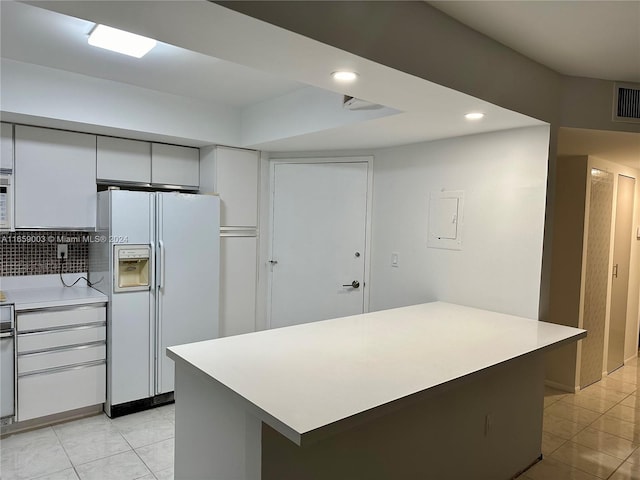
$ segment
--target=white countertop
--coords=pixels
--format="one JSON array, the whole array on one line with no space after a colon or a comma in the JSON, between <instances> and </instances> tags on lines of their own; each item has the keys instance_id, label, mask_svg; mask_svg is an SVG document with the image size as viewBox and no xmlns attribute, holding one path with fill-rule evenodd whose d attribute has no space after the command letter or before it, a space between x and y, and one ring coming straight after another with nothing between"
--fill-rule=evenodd
<instances>
[{"instance_id":1,"label":"white countertop","mask_svg":"<svg viewBox=\"0 0 640 480\"><path fill-rule=\"evenodd\" d=\"M305 435L336 422L420 392L434 388L529 353L583 338L587 334L584 330L440 302L418 305L171 347L167 354L175 360L194 367L206 376L219 382L235 392L259 418L299 445Z\"/></svg>"},{"instance_id":2,"label":"white countertop","mask_svg":"<svg viewBox=\"0 0 640 480\"><path fill-rule=\"evenodd\" d=\"M52 287L51 286L46 287L3 290L7 298L5 303L13 303L15 311L19 311L40 308L45 308L80 305L98 303L106 303L109 299L98 291L92 288L84 286L65 287L61 286Z\"/></svg>"}]
</instances>

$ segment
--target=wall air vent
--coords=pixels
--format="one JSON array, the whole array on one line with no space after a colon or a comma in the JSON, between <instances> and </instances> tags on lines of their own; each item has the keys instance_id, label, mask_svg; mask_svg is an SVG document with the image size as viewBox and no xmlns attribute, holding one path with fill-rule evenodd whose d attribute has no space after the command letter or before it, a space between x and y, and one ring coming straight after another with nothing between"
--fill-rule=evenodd
<instances>
[{"instance_id":1,"label":"wall air vent","mask_svg":"<svg viewBox=\"0 0 640 480\"><path fill-rule=\"evenodd\" d=\"M615 83L614 88L613 120L619 122L640 123L640 86L631 84L625 84Z\"/></svg>"}]
</instances>

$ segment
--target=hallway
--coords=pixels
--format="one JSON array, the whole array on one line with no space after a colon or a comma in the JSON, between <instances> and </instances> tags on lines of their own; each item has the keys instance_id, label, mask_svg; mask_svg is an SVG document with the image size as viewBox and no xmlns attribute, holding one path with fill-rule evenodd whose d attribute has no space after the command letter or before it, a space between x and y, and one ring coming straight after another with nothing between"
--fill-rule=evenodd
<instances>
[{"instance_id":1,"label":"hallway","mask_svg":"<svg viewBox=\"0 0 640 480\"><path fill-rule=\"evenodd\" d=\"M529 480L594 480L598 479L621 480L640 480L640 403L637 387L640 382L640 362L637 358L600 381L575 394L566 393L550 388L546 389L542 444L543 460L518 478Z\"/></svg>"}]
</instances>

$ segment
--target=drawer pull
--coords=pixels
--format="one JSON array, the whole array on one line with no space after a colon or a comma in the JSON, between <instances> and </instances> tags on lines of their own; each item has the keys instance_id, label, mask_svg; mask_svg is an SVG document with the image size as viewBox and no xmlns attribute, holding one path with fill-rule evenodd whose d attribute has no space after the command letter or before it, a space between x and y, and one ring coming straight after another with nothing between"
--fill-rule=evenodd
<instances>
[{"instance_id":1,"label":"drawer pull","mask_svg":"<svg viewBox=\"0 0 640 480\"><path fill-rule=\"evenodd\" d=\"M18 353L18 357L24 357L62 351L80 350L93 347L106 345L106 341L102 340L100 341L90 342L79 344L70 345L66 345L37 350L30 351L26 352Z\"/></svg>"},{"instance_id":2,"label":"drawer pull","mask_svg":"<svg viewBox=\"0 0 640 480\"><path fill-rule=\"evenodd\" d=\"M97 360L93 361L77 364L66 366L56 367L24 373L18 374L18 378L22 378L30 376L51 374L70 370L74 370L92 367L101 365L106 364L106 360Z\"/></svg>"},{"instance_id":3,"label":"drawer pull","mask_svg":"<svg viewBox=\"0 0 640 480\"><path fill-rule=\"evenodd\" d=\"M15 313L19 316L26 314L33 313L65 312L77 310L86 310L100 308L106 306L106 302L98 302L90 304L75 306L63 306L55 307L35 308L19 310Z\"/></svg>"},{"instance_id":4,"label":"drawer pull","mask_svg":"<svg viewBox=\"0 0 640 480\"><path fill-rule=\"evenodd\" d=\"M82 324L71 326L63 326L53 327L42 329L23 331L18 331L18 337L30 335L35 335L55 332L66 331L70 331L86 329L91 328L102 327L106 326L106 320L101 322L94 322Z\"/></svg>"}]
</instances>

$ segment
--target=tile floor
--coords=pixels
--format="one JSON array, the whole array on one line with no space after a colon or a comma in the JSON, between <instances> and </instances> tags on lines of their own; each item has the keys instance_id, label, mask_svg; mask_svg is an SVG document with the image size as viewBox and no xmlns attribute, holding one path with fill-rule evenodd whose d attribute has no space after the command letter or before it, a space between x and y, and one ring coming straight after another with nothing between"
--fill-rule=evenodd
<instances>
[{"instance_id":1,"label":"tile floor","mask_svg":"<svg viewBox=\"0 0 640 480\"><path fill-rule=\"evenodd\" d=\"M167 406L111 420L103 414L10 436L0 441L0 477L4 480L162 480L173 479L174 405ZM599 382L576 394L569 394L551 389L546 389L542 449L544 459L522 475L518 480L640 480L640 400L637 389L640 379L640 363L637 359Z\"/></svg>"},{"instance_id":2,"label":"tile floor","mask_svg":"<svg viewBox=\"0 0 640 480\"><path fill-rule=\"evenodd\" d=\"M0 440L0 479L5 480L160 480L173 480L174 419L174 405L167 405L155 409L121 417L112 420L103 414L22 433L12 435Z\"/></svg>"},{"instance_id":3,"label":"tile floor","mask_svg":"<svg viewBox=\"0 0 640 480\"><path fill-rule=\"evenodd\" d=\"M550 388L546 388L543 427L542 461L520 476L517 480L640 480L640 392L636 389L640 383L640 361L636 359L597 383L575 394L568 394Z\"/></svg>"}]
</instances>

